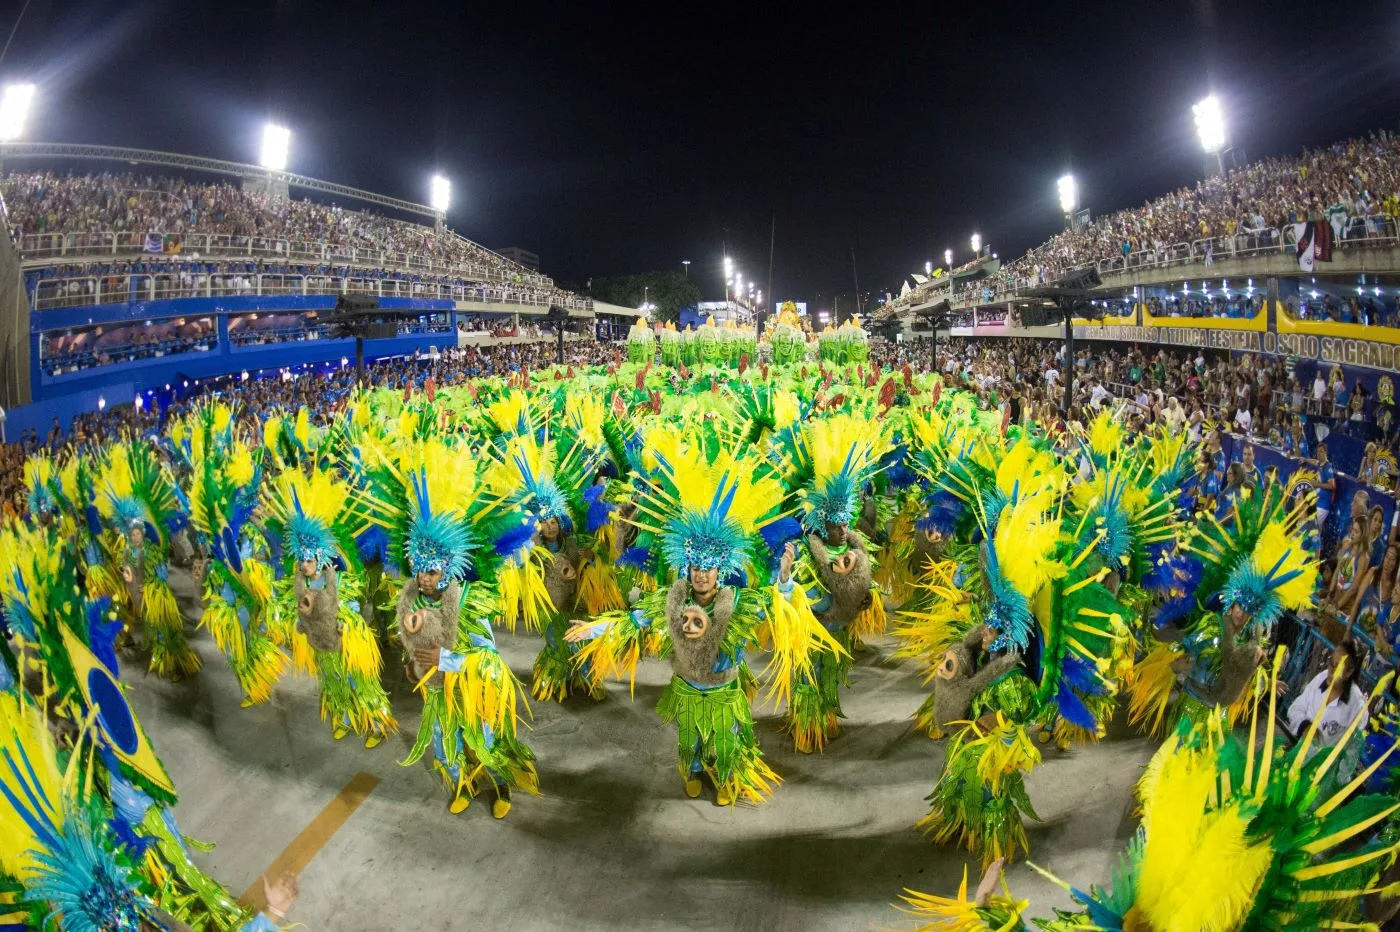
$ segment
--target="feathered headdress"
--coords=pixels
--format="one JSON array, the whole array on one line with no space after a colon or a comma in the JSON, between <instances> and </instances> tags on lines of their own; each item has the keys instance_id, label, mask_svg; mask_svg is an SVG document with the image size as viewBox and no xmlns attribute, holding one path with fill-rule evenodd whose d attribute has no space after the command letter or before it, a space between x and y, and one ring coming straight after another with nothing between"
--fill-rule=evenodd
<instances>
[{"instance_id":1,"label":"feathered headdress","mask_svg":"<svg viewBox=\"0 0 1400 932\"><path fill-rule=\"evenodd\" d=\"M319 572L331 564L343 547L336 532L349 513L352 500L347 487L328 471L316 470L308 477L298 468L284 472L270 488L267 504L268 517L267 528L270 533L280 535L284 555L294 561L314 560ZM353 539L363 528L346 529L347 539Z\"/></svg>"},{"instance_id":2,"label":"feathered headdress","mask_svg":"<svg viewBox=\"0 0 1400 932\"><path fill-rule=\"evenodd\" d=\"M135 527L142 527L152 540L164 540L166 535L184 524L185 518L173 482L157 458L155 448L146 441L113 443L101 464L102 474L99 481L102 491L97 500L98 511L104 520L123 533Z\"/></svg>"},{"instance_id":3,"label":"feathered headdress","mask_svg":"<svg viewBox=\"0 0 1400 932\"><path fill-rule=\"evenodd\" d=\"M1238 605L1250 618L1250 626L1269 632L1284 610L1298 610L1311 606L1318 574L1318 567L1303 547L1301 539L1289 534L1283 523L1275 521L1266 526L1250 553L1240 558L1231 571L1222 594L1222 604L1226 610Z\"/></svg>"},{"instance_id":4,"label":"feathered headdress","mask_svg":"<svg viewBox=\"0 0 1400 932\"><path fill-rule=\"evenodd\" d=\"M1273 483L1258 494L1241 494L1236 500L1233 520L1227 527L1209 516L1184 547L1204 560L1195 602L1202 606L1218 594L1225 610L1237 605L1250 616L1249 633L1269 632L1283 610L1305 608L1311 604L1318 571L1301 540L1307 501L1299 501L1289 508L1285 491Z\"/></svg>"},{"instance_id":5,"label":"feathered headdress","mask_svg":"<svg viewBox=\"0 0 1400 932\"><path fill-rule=\"evenodd\" d=\"M25 463L23 473L27 496L27 502L30 515L36 517L52 513L57 509L58 503L52 484L55 478L55 473L52 460L46 455L32 455Z\"/></svg>"},{"instance_id":6,"label":"feathered headdress","mask_svg":"<svg viewBox=\"0 0 1400 932\"><path fill-rule=\"evenodd\" d=\"M691 568L719 569L721 579L740 576L753 565L762 540L757 533L776 519L782 497L782 484L755 457L739 455L737 447L725 446L711 457L701 444L688 443L663 431L658 436L667 440L663 450L648 444L655 466L646 480L647 486L638 500L638 515L632 522L654 536L661 559L682 574Z\"/></svg>"},{"instance_id":7,"label":"feathered headdress","mask_svg":"<svg viewBox=\"0 0 1400 932\"><path fill-rule=\"evenodd\" d=\"M809 532L820 532L826 524L850 524L859 510L859 499L866 485L878 470L880 461L889 448L888 435L881 421L861 415L843 413L807 421L800 429L784 432L780 439L785 457L789 484L800 487L798 496L802 509L802 524Z\"/></svg>"}]
</instances>

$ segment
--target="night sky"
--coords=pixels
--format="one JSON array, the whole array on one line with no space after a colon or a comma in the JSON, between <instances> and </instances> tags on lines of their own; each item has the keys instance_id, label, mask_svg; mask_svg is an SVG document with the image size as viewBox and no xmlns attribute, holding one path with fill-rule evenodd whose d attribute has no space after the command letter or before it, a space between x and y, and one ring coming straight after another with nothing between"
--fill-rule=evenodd
<instances>
[{"instance_id":1,"label":"night sky","mask_svg":"<svg viewBox=\"0 0 1400 932\"><path fill-rule=\"evenodd\" d=\"M1067 169L1078 175L1083 201L1095 214L1133 205L1199 178L1203 164L1189 105L1213 89L1222 97L1233 143L1254 157L1291 153L1373 128L1400 128L1400 8L1391 3L1246 2L919 5L904 13L880 4L796 5L772 12L758 4L624 7L590 3L538 7L520 3L205 3L32 0L0 66L0 79L39 83L29 140L121 144L255 162L261 123L272 117L291 127L294 171L422 202L434 169L454 182L453 228L490 247L520 245L540 253L544 270L564 282L671 267L686 259L708 297L719 297L721 244L726 238L746 277L767 280L770 219L777 214L772 297L828 302L832 292L852 292L852 248L863 290L897 290L902 276L953 246L965 260L974 228L1005 259L1042 240L1060 226L1054 180ZM7 33L22 2L0 3L0 29Z\"/></svg>"}]
</instances>

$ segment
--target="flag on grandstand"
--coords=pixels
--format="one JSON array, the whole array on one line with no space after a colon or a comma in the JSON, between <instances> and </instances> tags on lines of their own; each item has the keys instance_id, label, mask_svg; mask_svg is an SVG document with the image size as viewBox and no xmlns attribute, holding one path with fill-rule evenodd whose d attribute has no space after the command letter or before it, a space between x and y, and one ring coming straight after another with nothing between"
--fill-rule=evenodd
<instances>
[{"instance_id":1,"label":"flag on grandstand","mask_svg":"<svg viewBox=\"0 0 1400 932\"><path fill-rule=\"evenodd\" d=\"M181 250L181 237L177 234L165 234L162 238L162 247L160 251L167 254L178 254Z\"/></svg>"},{"instance_id":2,"label":"flag on grandstand","mask_svg":"<svg viewBox=\"0 0 1400 932\"><path fill-rule=\"evenodd\" d=\"M911 286L907 280L903 282L902 287L900 292L900 296L903 297L909 294L911 290Z\"/></svg>"},{"instance_id":3,"label":"flag on grandstand","mask_svg":"<svg viewBox=\"0 0 1400 932\"><path fill-rule=\"evenodd\" d=\"M1312 272L1317 261L1328 262L1332 261L1333 230L1327 221L1310 221L1305 223L1297 223L1293 225L1297 253L1300 269L1305 272Z\"/></svg>"},{"instance_id":4,"label":"flag on grandstand","mask_svg":"<svg viewBox=\"0 0 1400 932\"><path fill-rule=\"evenodd\" d=\"M163 253L163 238L161 234L157 233L145 233L143 248L145 252L152 253Z\"/></svg>"}]
</instances>

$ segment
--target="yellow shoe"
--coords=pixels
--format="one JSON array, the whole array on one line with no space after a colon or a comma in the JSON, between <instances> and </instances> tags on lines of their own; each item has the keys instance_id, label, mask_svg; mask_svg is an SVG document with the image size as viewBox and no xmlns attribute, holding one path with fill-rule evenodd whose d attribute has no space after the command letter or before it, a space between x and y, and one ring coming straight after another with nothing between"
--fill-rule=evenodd
<instances>
[{"instance_id":1,"label":"yellow shoe","mask_svg":"<svg viewBox=\"0 0 1400 932\"><path fill-rule=\"evenodd\" d=\"M716 792L716 806L725 807L732 805L734 801L734 794L732 788L725 786L720 786Z\"/></svg>"},{"instance_id":2,"label":"yellow shoe","mask_svg":"<svg viewBox=\"0 0 1400 932\"><path fill-rule=\"evenodd\" d=\"M382 743L384 739L384 736L379 734L371 733L366 739L364 745L365 749L373 749Z\"/></svg>"},{"instance_id":3,"label":"yellow shoe","mask_svg":"<svg viewBox=\"0 0 1400 932\"><path fill-rule=\"evenodd\" d=\"M511 809L512 803L509 798L499 797L493 802L492 809L493 818L499 820L504 819Z\"/></svg>"},{"instance_id":4,"label":"yellow shoe","mask_svg":"<svg viewBox=\"0 0 1400 932\"><path fill-rule=\"evenodd\" d=\"M452 799L449 805L449 812L452 814L459 814L465 811L470 805L471 799L468 793L462 791Z\"/></svg>"},{"instance_id":5,"label":"yellow shoe","mask_svg":"<svg viewBox=\"0 0 1400 932\"><path fill-rule=\"evenodd\" d=\"M342 739L348 734L348 730L342 726L337 726L333 728L332 734L333 740L338 741Z\"/></svg>"},{"instance_id":6,"label":"yellow shoe","mask_svg":"<svg viewBox=\"0 0 1400 932\"><path fill-rule=\"evenodd\" d=\"M685 780L685 793L690 798L698 798L702 791L702 781L697 777L691 777Z\"/></svg>"}]
</instances>

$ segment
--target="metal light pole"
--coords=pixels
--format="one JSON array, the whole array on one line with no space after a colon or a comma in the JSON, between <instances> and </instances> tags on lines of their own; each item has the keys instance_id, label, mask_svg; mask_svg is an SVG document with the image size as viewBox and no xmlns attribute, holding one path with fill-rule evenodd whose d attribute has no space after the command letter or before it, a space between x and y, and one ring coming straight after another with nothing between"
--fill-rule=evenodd
<instances>
[{"instance_id":1,"label":"metal light pole","mask_svg":"<svg viewBox=\"0 0 1400 932\"><path fill-rule=\"evenodd\" d=\"M688 280L689 267L691 263L691 260L682 260L681 264L683 265L686 279Z\"/></svg>"}]
</instances>

